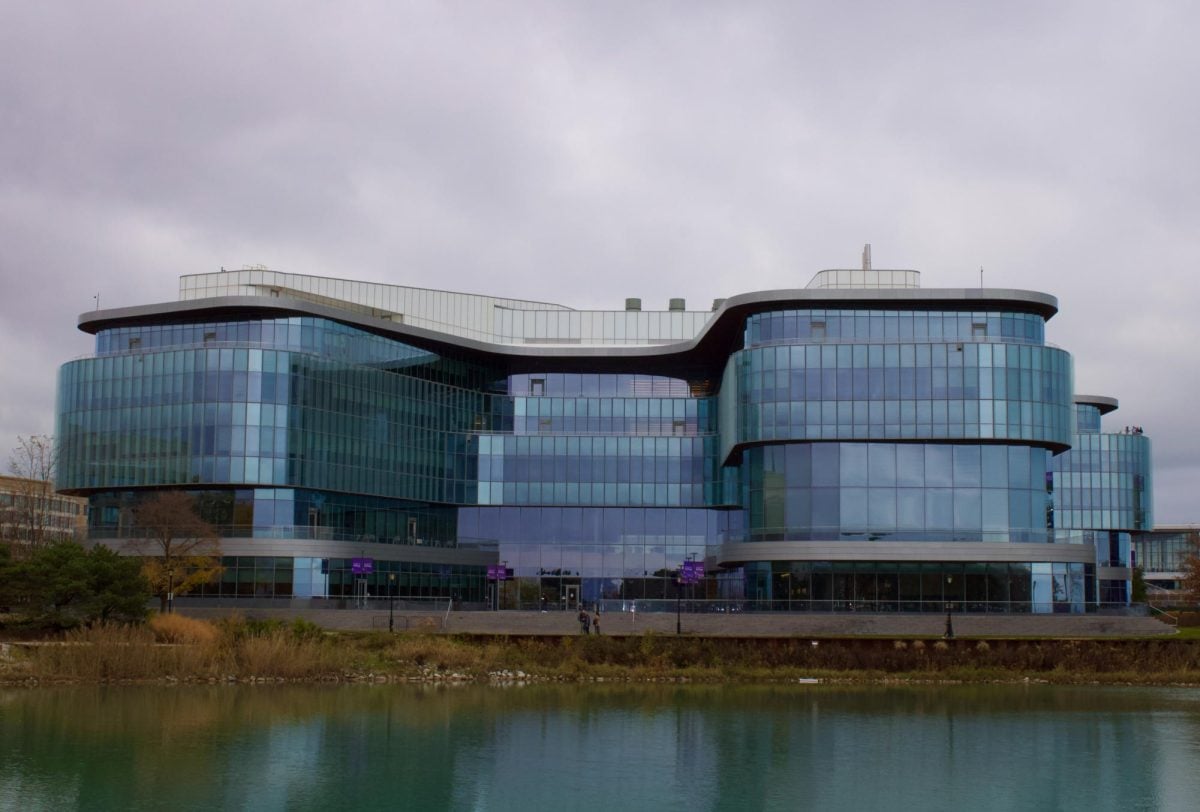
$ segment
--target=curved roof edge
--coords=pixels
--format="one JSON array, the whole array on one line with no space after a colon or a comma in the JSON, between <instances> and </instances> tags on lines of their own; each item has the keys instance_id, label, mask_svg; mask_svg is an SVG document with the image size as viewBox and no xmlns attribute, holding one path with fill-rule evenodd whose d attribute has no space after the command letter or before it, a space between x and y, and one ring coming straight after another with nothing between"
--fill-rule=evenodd
<instances>
[{"instance_id":1,"label":"curved roof edge","mask_svg":"<svg viewBox=\"0 0 1200 812\"><path fill-rule=\"evenodd\" d=\"M867 437L837 437L816 439L796 437L789 437L767 440L760 439L744 440L729 444L729 451L721 456L722 465L729 465L738 462L745 451L755 448L801 443L811 445L826 443L870 443L911 444L934 443L941 445L979 445L1000 446L1019 445L1036 447L1050 451L1055 455L1072 450L1072 446L1068 443L1038 438L1018 437L1003 438L959 437L903 437L869 436Z\"/></svg>"},{"instance_id":2,"label":"curved roof edge","mask_svg":"<svg viewBox=\"0 0 1200 812\"><path fill-rule=\"evenodd\" d=\"M849 305L853 304L881 308L889 303L934 306L955 305L981 309L990 306L1038 314L1048 319L1057 311L1057 298L1045 293L1003 289L824 290L784 289L740 294L728 298L694 338L652 345L514 345L494 343L386 320L311 301L286 297L230 296L187 300L86 312L78 317L78 329L91 334L110 326L152 322L163 318L222 313L232 315L269 312L319 316L349 324L433 351L448 348L510 361L539 361L547 364L584 360L604 364L636 359L652 362L711 364L714 360L726 357L734 344L740 343L741 317L791 304L799 307Z\"/></svg>"},{"instance_id":3,"label":"curved roof edge","mask_svg":"<svg viewBox=\"0 0 1200 812\"><path fill-rule=\"evenodd\" d=\"M1089 405L1097 407L1102 415L1107 414L1118 409L1118 399L1106 396L1082 394L1075 394L1073 398L1074 403L1082 405Z\"/></svg>"},{"instance_id":4,"label":"curved roof edge","mask_svg":"<svg viewBox=\"0 0 1200 812\"><path fill-rule=\"evenodd\" d=\"M483 293L471 293L446 289L397 284L393 282L382 282L344 277L299 273L267 268L238 268L214 272L210 271L179 275L179 279L206 277L219 277L225 274L229 275L251 273L269 274L276 277L288 277L332 281L392 288L402 290L417 291L498 299L525 304L541 305L558 310L573 311L577 309L566 305L552 302L512 297L504 297ZM251 285L257 285L261 283L250 282Z\"/></svg>"},{"instance_id":5,"label":"curved roof edge","mask_svg":"<svg viewBox=\"0 0 1200 812\"><path fill-rule=\"evenodd\" d=\"M801 289L780 289L737 294L726 299L725 308L772 304L794 301L800 304L861 304L878 308L890 302L909 305L923 303L935 306L945 304L967 305L980 309L994 305L1023 312L1031 312L1049 319L1058 312L1058 299L1052 295L1035 291L994 288L914 288L868 289L805 288Z\"/></svg>"}]
</instances>

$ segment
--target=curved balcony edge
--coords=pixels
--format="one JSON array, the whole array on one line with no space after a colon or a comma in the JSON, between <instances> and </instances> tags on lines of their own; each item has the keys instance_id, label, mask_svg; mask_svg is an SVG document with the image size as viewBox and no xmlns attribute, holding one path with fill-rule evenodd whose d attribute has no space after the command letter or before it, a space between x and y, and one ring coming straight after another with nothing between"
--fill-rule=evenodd
<instances>
[{"instance_id":1,"label":"curved balcony edge","mask_svg":"<svg viewBox=\"0 0 1200 812\"><path fill-rule=\"evenodd\" d=\"M823 561L868 562L883 561L906 562L1042 562L1095 564L1095 551L1090 545L1074 544L996 542L859 542L834 540L824 541L735 542L722 544L716 551L715 564L729 567L748 562L765 561Z\"/></svg>"}]
</instances>

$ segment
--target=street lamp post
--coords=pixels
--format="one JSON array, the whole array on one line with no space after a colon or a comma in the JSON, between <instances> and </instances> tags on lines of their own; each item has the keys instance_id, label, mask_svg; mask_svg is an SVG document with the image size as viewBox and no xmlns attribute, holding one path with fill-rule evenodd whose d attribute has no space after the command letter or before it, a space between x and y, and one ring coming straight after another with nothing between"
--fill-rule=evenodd
<instances>
[{"instance_id":1,"label":"street lamp post","mask_svg":"<svg viewBox=\"0 0 1200 812\"><path fill-rule=\"evenodd\" d=\"M681 635L681 599L683 582L681 573L676 577L677 607L677 627L676 631L677 635Z\"/></svg>"},{"instance_id":2,"label":"street lamp post","mask_svg":"<svg viewBox=\"0 0 1200 812\"><path fill-rule=\"evenodd\" d=\"M388 574L389 588L389 633L394 633L394 612L395 596L396 574L393 572Z\"/></svg>"},{"instance_id":3,"label":"street lamp post","mask_svg":"<svg viewBox=\"0 0 1200 812\"><path fill-rule=\"evenodd\" d=\"M685 584L693 585L703 578L703 563L695 561L695 553L689 553L685 562L681 565L676 574L677 606L677 635L681 634L681 605L682 589Z\"/></svg>"},{"instance_id":4,"label":"street lamp post","mask_svg":"<svg viewBox=\"0 0 1200 812\"><path fill-rule=\"evenodd\" d=\"M947 599L946 606L946 617L944 638L949 639L954 639L954 632L952 622L951 611L953 603ZM948 575L946 582L948 587L953 584L953 575ZM945 597L949 598L949 594Z\"/></svg>"},{"instance_id":5,"label":"street lamp post","mask_svg":"<svg viewBox=\"0 0 1200 812\"><path fill-rule=\"evenodd\" d=\"M168 578L167 601L167 610L168 614L173 613L174 595L173 591L174 571L173 566L168 566L167 571Z\"/></svg>"}]
</instances>

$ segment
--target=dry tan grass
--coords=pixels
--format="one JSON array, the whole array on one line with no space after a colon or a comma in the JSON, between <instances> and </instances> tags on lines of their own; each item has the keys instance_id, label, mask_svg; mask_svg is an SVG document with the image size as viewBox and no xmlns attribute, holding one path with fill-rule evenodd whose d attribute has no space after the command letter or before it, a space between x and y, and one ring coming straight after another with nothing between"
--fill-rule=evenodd
<instances>
[{"instance_id":1,"label":"dry tan grass","mask_svg":"<svg viewBox=\"0 0 1200 812\"><path fill-rule=\"evenodd\" d=\"M206 644L213 643L218 639L219 633L216 627L211 623L177 614L159 614L152 617L148 624L157 642L162 643L189 644Z\"/></svg>"},{"instance_id":2,"label":"dry tan grass","mask_svg":"<svg viewBox=\"0 0 1200 812\"><path fill-rule=\"evenodd\" d=\"M315 679L371 674L423 679L453 673L481 679L498 671L521 671L547 679L604 678L643 680L670 678L751 681L829 675L868 680L888 675L983 680L1035 675L1060 681L1111 680L1128 673L1142 673L1145 681L1200 679L1200 644L1189 640L1105 641L969 640L946 641L826 640L816 647L807 639L705 639L668 636L557 638L447 636L415 632L326 635L300 624L292 627L244 621L218 624L213 641L165 645L155 642L160 631L146 627L99 626L67 635L64 641L30 645L12 658L8 672L41 679L81 681L226 678Z\"/></svg>"},{"instance_id":3,"label":"dry tan grass","mask_svg":"<svg viewBox=\"0 0 1200 812\"><path fill-rule=\"evenodd\" d=\"M207 654L200 646L164 646L156 644L154 633L149 628L111 624L102 624L68 633L62 643L49 643L34 650L30 659L30 671L33 676L91 681L108 680L143 679L150 675L182 677L206 673Z\"/></svg>"},{"instance_id":4,"label":"dry tan grass","mask_svg":"<svg viewBox=\"0 0 1200 812\"><path fill-rule=\"evenodd\" d=\"M319 640L301 639L286 631L278 631L267 635L246 637L237 644L234 654L237 667L235 673L249 676L293 679L310 678L338 673L341 668L349 666L344 657L335 647Z\"/></svg>"},{"instance_id":5,"label":"dry tan grass","mask_svg":"<svg viewBox=\"0 0 1200 812\"><path fill-rule=\"evenodd\" d=\"M44 679L91 681L139 680L167 678L186 679L222 678L227 676L302 679L335 675L352 666L344 651L322 639L298 636L286 628L259 635L238 634L201 622L176 616L177 620L158 619L156 624L144 626L99 625L71 632L60 642L47 642L29 650L27 675ZM173 640L168 645L159 640Z\"/></svg>"},{"instance_id":6,"label":"dry tan grass","mask_svg":"<svg viewBox=\"0 0 1200 812\"><path fill-rule=\"evenodd\" d=\"M492 652L486 644L482 646L456 639L417 633L397 635L387 648L386 657L396 663L432 668L436 670L452 670L482 668L492 659Z\"/></svg>"}]
</instances>

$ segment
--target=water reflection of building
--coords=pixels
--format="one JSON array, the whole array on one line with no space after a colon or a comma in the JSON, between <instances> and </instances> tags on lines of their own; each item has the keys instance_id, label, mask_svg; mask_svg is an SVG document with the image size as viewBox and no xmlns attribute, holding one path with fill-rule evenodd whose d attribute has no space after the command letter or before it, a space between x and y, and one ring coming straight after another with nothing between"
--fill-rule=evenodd
<instances>
[{"instance_id":1,"label":"water reflection of building","mask_svg":"<svg viewBox=\"0 0 1200 812\"><path fill-rule=\"evenodd\" d=\"M920 289L918 272L873 270L866 256L863 269L821 271L807 288L741 294L689 312L681 298L655 312L628 298L624 310L580 311L554 304L255 270L183 276L178 302L85 313L79 327L97 336L95 356L65 364L60 372L60 488L90 498L93 537L127 537L132 506L156 487L186 488L226 537L227 569L219 594L272 597L378 594L484 596L484 565L503 560L516 576L503 590L503 605L603 601L652 609L676 598L673 575L688 558L707 562L708 578L687 594L714 607L910 611L1083 611L1088 604L1127 594L1127 549L1097 542L1138 528L1083 502L1130 456L1098 449L1060 469L1054 457L1093 441L1086 427L1077 434L1071 356L1045 341L1045 324L1058 310L1048 294L1006 289ZM1149 442L1140 432L1135 439L1142 517L1150 515ZM1071 481L1070 521L1056 520L1055 472ZM375 558L375 573L358 577L349 570L353 556Z\"/></svg>"}]
</instances>

